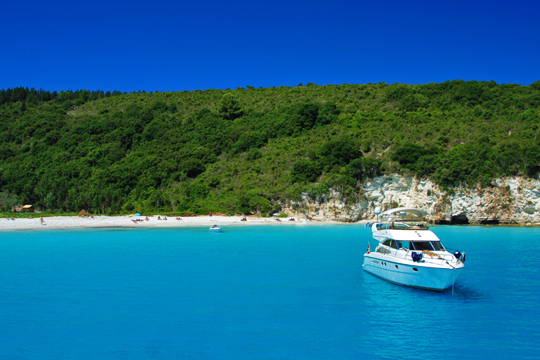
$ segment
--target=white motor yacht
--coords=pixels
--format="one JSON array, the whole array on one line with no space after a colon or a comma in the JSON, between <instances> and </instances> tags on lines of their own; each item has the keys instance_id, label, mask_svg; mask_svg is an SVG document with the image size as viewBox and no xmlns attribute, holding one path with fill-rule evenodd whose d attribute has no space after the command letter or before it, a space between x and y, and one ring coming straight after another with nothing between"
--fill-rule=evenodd
<instances>
[{"instance_id":1,"label":"white motor yacht","mask_svg":"<svg viewBox=\"0 0 540 360\"><path fill-rule=\"evenodd\" d=\"M368 243L368 249L364 256L363 269L370 273L393 283L423 289L441 291L448 288L454 284L464 267L465 255L458 251L451 253L443 246L440 240L428 227L424 221L428 213L422 210L411 208L395 208L382 213L382 221L371 225L374 239L378 241L375 251L371 251Z\"/></svg>"}]
</instances>

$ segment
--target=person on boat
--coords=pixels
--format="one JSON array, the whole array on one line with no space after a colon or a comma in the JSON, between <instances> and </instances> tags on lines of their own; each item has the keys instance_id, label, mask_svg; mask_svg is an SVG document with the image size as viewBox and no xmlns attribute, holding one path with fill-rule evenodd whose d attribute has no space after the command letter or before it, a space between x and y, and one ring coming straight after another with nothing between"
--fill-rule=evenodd
<instances>
[{"instance_id":1,"label":"person on boat","mask_svg":"<svg viewBox=\"0 0 540 360\"><path fill-rule=\"evenodd\" d=\"M395 229L394 223L392 220L391 225L390 229L391 227L391 229Z\"/></svg>"}]
</instances>

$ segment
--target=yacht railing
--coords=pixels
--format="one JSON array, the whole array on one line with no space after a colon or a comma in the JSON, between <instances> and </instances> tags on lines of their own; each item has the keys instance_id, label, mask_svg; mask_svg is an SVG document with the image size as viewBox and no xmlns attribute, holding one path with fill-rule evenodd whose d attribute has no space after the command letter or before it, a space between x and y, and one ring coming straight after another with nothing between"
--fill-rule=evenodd
<instances>
[{"instance_id":1,"label":"yacht railing","mask_svg":"<svg viewBox=\"0 0 540 360\"><path fill-rule=\"evenodd\" d=\"M425 260L428 255L430 260L454 261L456 257L452 254L447 252L441 254L439 253L435 253L434 251L430 251L412 250L406 248L396 249L391 250L385 249L389 252L384 254L397 258L406 260L407 258L412 259L411 252L423 253L423 259ZM405 252L402 251L405 250Z\"/></svg>"}]
</instances>

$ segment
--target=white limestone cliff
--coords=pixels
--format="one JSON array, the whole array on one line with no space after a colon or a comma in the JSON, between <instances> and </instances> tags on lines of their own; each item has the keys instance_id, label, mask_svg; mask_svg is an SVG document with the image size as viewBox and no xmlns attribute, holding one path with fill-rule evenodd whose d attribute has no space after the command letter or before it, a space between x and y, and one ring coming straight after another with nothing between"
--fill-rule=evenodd
<instances>
[{"instance_id":1,"label":"white limestone cliff","mask_svg":"<svg viewBox=\"0 0 540 360\"><path fill-rule=\"evenodd\" d=\"M396 207L413 207L422 209L428 212L432 219L445 219L449 220L452 216L465 218L473 224L488 219L495 219L504 224L540 225L540 180L517 177L511 177L494 180L493 186L485 187L478 186L474 188L460 187L454 188L450 191L444 191L437 185L428 179L418 179L414 177L395 175L386 175L365 181L359 189L359 195L356 201L346 201L339 191L333 190L323 199L314 200L303 194L302 201L282 204L284 210L292 215L304 214L315 219L345 221L370 220L375 219L374 208L379 207L384 210Z\"/></svg>"}]
</instances>

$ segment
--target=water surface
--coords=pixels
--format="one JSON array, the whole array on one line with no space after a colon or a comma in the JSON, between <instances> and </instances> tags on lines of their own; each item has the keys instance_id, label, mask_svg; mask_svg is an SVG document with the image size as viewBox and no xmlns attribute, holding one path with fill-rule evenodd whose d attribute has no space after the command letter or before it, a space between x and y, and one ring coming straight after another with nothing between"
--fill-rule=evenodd
<instances>
[{"instance_id":1,"label":"water surface","mask_svg":"<svg viewBox=\"0 0 540 360\"><path fill-rule=\"evenodd\" d=\"M534 256L540 252L540 229L533 228L433 227L447 247L466 251L466 267L453 290L440 293L407 288L391 284L364 272L361 266L368 241L374 246L370 230L358 225L286 225L282 226L229 226L221 233L210 233L207 228L141 229L104 229L27 232L1 232L0 240L0 359L258 359L490 359L495 358L538 359L540 355L539 265Z\"/></svg>"}]
</instances>

